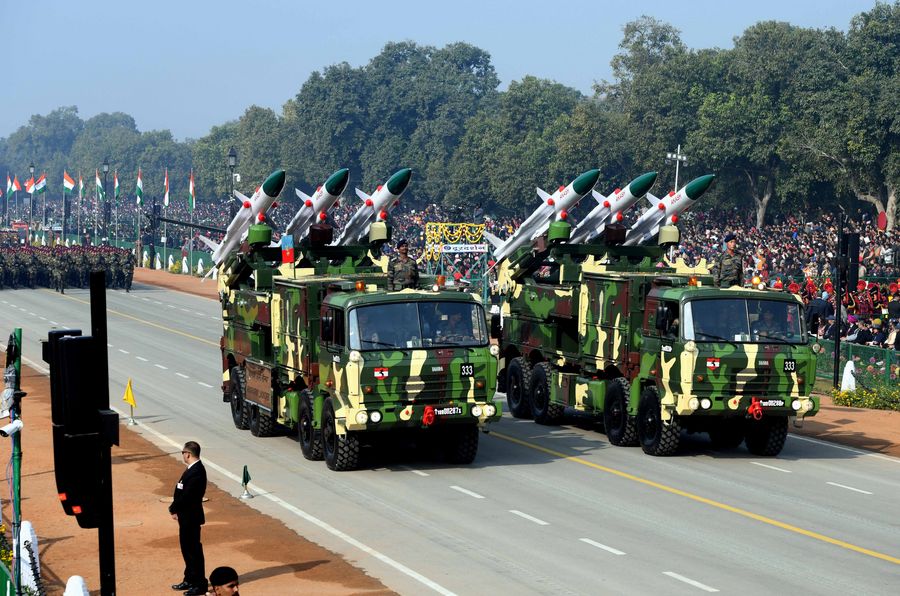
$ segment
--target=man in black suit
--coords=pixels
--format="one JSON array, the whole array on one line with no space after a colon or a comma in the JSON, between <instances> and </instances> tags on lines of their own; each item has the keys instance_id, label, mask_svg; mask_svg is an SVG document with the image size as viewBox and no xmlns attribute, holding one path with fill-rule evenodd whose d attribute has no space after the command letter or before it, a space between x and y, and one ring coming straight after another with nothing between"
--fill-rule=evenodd
<instances>
[{"instance_id":1,"label":"man in black suit","mask_svg":"<svg viewBox=\"0 0 900 596\"><path fill-rule=\"evenodd\" d=\"M207 475L200 457L201 448L197 442L190 441L185 444L181 453L184 462L187 467L176 486L172 503L169 507L169 512L179 525L179 538L182 555L185 563L184 578L182 582L172 586L173 590L185 590L185 596L202 596L206 594L207 584L205 573L205 562L201 540L201 527L205 522L205 518L202 503L207 484Z\"/></svg>"}]
</instances>

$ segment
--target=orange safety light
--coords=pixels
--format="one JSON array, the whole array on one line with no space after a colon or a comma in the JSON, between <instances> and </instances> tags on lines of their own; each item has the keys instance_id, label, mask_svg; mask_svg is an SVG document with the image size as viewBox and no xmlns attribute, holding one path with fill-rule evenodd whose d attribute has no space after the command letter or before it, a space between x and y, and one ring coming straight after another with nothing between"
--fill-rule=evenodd
<instances>
[{"instance_id":1,"label":"orange safety light","mask_svg":"<svg viewBox=\"0 0 900 596\"><path fill-rule=\"evenodd\" d=\"M82 513L82 508L79 506L76 505L72 507L72 509L73 513L77 515Z\"/></svg>"},{"instance_id":2,"label":"orange safety light","mask_svg":"<svg viewBox=\"0 0 900 596\"><path fill-rule=\"evenodd\" d=\"M444 275L438 275L436 278L436 285L443 287L446 285L446 276Z\"/></svg>"},{"instance_id":3,"label":"orange safety light","mask_svg":"<svg viewBox=\"0 0 900 596\"><path fill-rule=\"evenodd\" d=\"M355 282L355 287L356 291L364 291L366 287L365 281L359 280Z\"/></svg>"},{"instance_id":4,"label":"orange safety light","mask_svg":"<svg viewBox=\"0 0 900 596\"><path fill-rule=\"evenodd\" d=\"M697 286L698 284L698 280L696 276L690 276L688 280L688 285L691 286Z\"/></svg>"},{"instance_id":5,"label":"orange safety light","mask_svg":"<svg viewBox=\"0 0 900 596\"><path fill-rule=\"evenodd\" d=\"M364 393L367 394L372 394L373 392L373 387L371 386L365 386L364 389Z\"/></svg>"}]
</instances>

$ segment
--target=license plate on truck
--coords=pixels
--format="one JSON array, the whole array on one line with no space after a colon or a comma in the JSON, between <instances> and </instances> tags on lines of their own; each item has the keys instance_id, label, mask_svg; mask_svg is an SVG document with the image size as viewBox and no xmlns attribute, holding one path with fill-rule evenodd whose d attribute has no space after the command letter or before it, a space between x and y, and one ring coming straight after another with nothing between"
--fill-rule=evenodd
<instances>
[{"instance_id":1,"label":"license plate on truck","mask_svg":"<svg viewBox=\"0 0 900 596\"><path fill-rule=\"evenodd\" d=\"M463 409L458 406L444 406L442 407L437 407L433 410L436 416L446 416L459 415L463 414Z\"/></svg>"}]
</instances>

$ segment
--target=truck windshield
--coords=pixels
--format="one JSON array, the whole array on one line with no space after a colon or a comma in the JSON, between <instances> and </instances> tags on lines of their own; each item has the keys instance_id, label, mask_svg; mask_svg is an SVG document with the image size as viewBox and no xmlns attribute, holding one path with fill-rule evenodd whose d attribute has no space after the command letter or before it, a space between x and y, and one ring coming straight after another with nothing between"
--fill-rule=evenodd
<instances>
[{"instance_id":1,"label":"truck windshield","mask_svg":"<svg viewBox=\"0 0 900 596\"><path fill-rule=\"evenodd\" d=\"M364 306L353 309L349 315L349 349L370 350L399 349L456 346L482 346L488 344L484 311L479 304L446 301L448 302L409 302Z\"/></svg>"},{"instance_id":2,"label":"truck windshield","mask_svg":"<svg viewBox=\"0 0 900 596\"><path fill-rule=\"evenodd\" d=\"M690 301L684 304L683 310L684 318L683 333L685 339L704 342L775 343L802 344L806 342L805 331L798 304L774 300L738 298L706 299Z\"/></svg>"}]
</instances>

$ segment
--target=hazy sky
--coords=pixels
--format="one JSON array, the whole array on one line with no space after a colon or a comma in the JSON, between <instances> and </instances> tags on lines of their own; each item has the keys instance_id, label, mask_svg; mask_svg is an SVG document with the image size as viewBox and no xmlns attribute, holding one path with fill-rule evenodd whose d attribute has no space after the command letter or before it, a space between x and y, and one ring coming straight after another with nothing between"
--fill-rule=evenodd
<instances>
[{"instance_id":1,"label":"hazy sky","mask_svg":"<svg viewBox=\"0 0 900 596\"><path fill-rule=\"evenodd\" d=\"M139 0L0 0L3 48L0 58L4 83L0 101L0 137L6 137L35 114L44 114L61 106L76 105L84 120L102 112L122 111L135 117L139 130L170 129L178 140L204 136L212 126L236 119L252 104L273 108L279 114L285 101L295 96L311 72L344 61L359 67L378 54L386 42L407 40L439 47L460 40L489 51L503 88L528 74L561 82L589 95L593 82L611 78L610 60L617 51L624 24L645 14L676 26L689 48L732 47L734 38L759 20L779 20L806 27L846 29L853 15L872 9L876 0L637 0L629 2L600 0L491 1L485 0L282 1L192 0L143 2Z\"/></svg>"}]
</instances>

